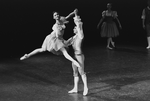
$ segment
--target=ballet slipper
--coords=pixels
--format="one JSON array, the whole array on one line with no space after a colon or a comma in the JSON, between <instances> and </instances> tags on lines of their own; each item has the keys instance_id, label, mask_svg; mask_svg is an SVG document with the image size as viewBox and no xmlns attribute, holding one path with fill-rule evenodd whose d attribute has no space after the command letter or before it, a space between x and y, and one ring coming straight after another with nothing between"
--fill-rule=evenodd
<instances>
[{"instance_id":1,"label":"ballet slipper","mask_svg":"<svg viewBox=\"0 0 150 101\"><path fill-rule=\"evenodd\" d=\"M73 89L67 92L70 94L73 93L77 93L78 92L77 89Z\"/></svg>"},{"instance_id":2,"label":"ballet slipper","mask_svg":"<svg viewBox=\"0 0 150 101\"><path fill-rule=\"evenodd\" d=\"M85 74L81 76L84 86L83 96L84 95L85 97L88 93L87 80L87 76Z\"/></svg>"},{"instance_id":3,"label":"ballet slipper","mask_svg":"<svg viewBox=\"0 0 150 101\"><path fill-rule=\"evenodd\" d=\"M148 49L150 49L150 46L147 46L149 47L145 47Z\"/></svg>"},{"instance_id":4,"label":"ballet slipper","mask_svg":"<svg viewBox=\"0 0 150 101\"><path fill-rule=\"evenodd\" d=\"M109 49L114 49L108 46L106 47Z\"/></svg>"},{"instance_id":5,"label":"ballet slipper","mask_svg":"<svg viewBox=\"0 0 150 101\"><path fill-rule=\"evenodd\" d=\"M88 93L88 88L86 88L88 87L84 88L83 94L85 97Z\"/></svg>"},{"instance_id":6,"label":"ballet slipper","mask_svg":"<svg viewBox=\"0 0 150 101\"><path fill-rule=\"evenodd\" d=\"M77 93L78 91L78 87L79 77L77 76L78 77L74 77L74 85L73 89L68 92L69 93Z\"/></svg>"},{"instance_id":7,"label":"ballet slipper","mask_svg":"<svg viewBox=\"0 0 150 101\"><path fill-rule=\"evenodd\" d=\"M28 54L25 54L24 56L20 58L20 60L24 60L24 59L28 58Z\"/></svg>"},{"instance_id":8,"label":"ballet slipper","mask_svg":"<svg viewBox=\"0 0 150 101\"><path fill-rule=\"evenodd\" d=\"M112 46L115 47L115 43L113 42L112 41Z\"/></svg>"}]
</instances>

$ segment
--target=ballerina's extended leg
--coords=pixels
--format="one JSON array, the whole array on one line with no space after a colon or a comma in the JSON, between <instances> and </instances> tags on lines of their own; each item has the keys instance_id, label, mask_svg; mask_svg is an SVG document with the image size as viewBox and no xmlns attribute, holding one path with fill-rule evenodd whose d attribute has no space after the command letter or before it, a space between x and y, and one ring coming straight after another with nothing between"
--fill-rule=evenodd
<instances>
[{"instance_id":1,"label":"ballerina's extended leg","mask_svg":"<svg viewBox=\"0 0 150 101\"><path fill-rule=\"evenodd\" d=\"M28 58L28 54L26 54L19 59L22 60L23 60Z\"/></svg>"},{"instance_id":2,"label":"ballerina's extended leg","mask_svg":"<svg viewBox=\"0 0 150 101\"><path fill-rule=\"evenodd\" d=\"M76 61L67 53L66 49L65 50L64 48L60 50L62 51L64 56L65 56L65 58L71 61L78 67L80 67L80 64Z\"/></svg>"},{"instance_id":3,"label":"ballerina's extended leg","mask_svg":"<svg viewBox=\"0 0 150 101\"><path fill-rule=\"evenodd\" d=\"M36 49L30 53L28 54L26 54L19 59L22 60L29 58L31 56L44 51L42 48L37 48L39 49Z\"/></svg>"}]
</instances>

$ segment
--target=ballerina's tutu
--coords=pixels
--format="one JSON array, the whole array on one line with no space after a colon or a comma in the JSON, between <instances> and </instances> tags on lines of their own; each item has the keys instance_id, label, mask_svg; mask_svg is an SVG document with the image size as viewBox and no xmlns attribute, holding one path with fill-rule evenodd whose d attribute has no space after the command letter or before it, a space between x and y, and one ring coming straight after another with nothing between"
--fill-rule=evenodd
<instances>
[{"instance_id":1,"label":"ballerina's tutu","mask_svg":"<svg viewBox=\"0 0 150 101\"><path fill-rule=\"evenodd\" d=\"M101 33L101 37L117 37L119 34L119 32L115 22L107 23L109 22L105 22L103 23L101 29L102 27Z\"/></svg>"},{"instance_id":2,"label":"ballerina's tutu","mask_svg":"<svg viewBox=\"0 0 150 101\"><path fill-rule=\"evenodd\" d=\"M53 53L57 55L61 54L61 52L59 50L64 47L65 47L64 40L62 39L57 38L55 34L55 32L53 32L47 36L46 37L42 45L42 47L43 49Z\"/></svg>"}]
</instances>

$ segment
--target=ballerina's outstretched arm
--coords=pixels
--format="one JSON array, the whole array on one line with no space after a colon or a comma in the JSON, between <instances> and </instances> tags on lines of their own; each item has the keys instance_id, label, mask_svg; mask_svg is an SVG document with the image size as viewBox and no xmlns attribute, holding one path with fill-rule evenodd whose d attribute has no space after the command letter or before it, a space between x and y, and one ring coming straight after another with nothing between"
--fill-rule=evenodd
<instances>
[{"instance_id":1,"label":"ballerina's outstretched arm","mask_svg":"<svg viewBox=\"0 0 150 101\"><path fill-rule=\"evenodd\" d=\"M75 9L74 11L69 14L69 15L64 18L67 19L73 15L74 13L75 15Z\"/></svg>"}]
</instances>

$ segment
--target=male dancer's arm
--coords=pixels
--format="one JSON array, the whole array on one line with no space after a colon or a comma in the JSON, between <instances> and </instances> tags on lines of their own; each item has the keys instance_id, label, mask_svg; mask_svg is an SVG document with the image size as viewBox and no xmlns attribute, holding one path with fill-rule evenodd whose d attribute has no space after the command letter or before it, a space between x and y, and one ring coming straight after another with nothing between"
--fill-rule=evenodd
<instances>
[{"instance_id":1,"label":"male dancer's arm","mask_svg":"<svg viewBox=\"0 0 150 101\"><path fill-rule=\"evenodd\" d=\"M81 21L80 24L77 25L77 29L79 38L82 39L83 39L84 35L83 34L83 27L82 29L83 23Z\"/></svg>"}]
</instances>

